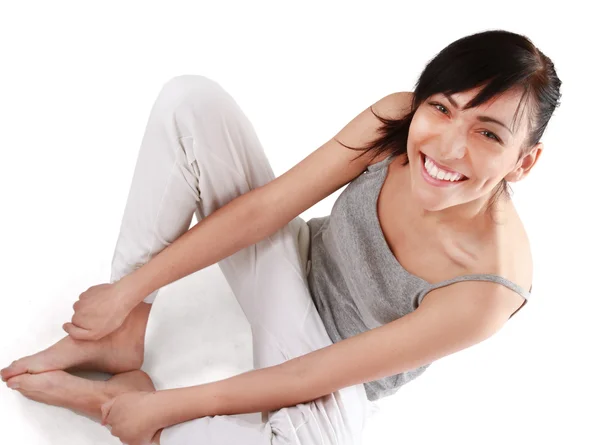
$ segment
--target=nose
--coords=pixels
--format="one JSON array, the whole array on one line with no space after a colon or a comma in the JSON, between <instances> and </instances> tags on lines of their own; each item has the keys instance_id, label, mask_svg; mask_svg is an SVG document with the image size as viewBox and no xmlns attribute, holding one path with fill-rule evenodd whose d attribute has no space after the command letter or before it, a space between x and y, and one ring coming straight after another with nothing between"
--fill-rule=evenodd
<instances>
[{"instance_id":1,"label":"nose","mask_svg":"<svg viewBox=\"0 0 600 445\"><path fill-rule=\"evenodd\" d=\"M455 128L446 130L441 146L440 151L441 159L460 159L464 157L466 153L466 143L467 139L465 135L461 132L460 128Z\"/></svg>"}]
</instances>

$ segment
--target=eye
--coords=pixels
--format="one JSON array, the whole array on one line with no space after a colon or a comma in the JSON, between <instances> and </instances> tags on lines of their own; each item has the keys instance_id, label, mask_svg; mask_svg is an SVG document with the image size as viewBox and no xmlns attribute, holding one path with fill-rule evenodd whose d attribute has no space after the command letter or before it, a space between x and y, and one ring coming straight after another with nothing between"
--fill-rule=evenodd
<instances>
[{"instance_id":1,"label":"eye","mask_svg":"<svg viewBox=\"0 0 600 445\"><path fill-rule=\"evenodd\" d=\"M493 133L486 130L485 130L480 133L485 134L483 133L488 134L494 137L490 137L486 136L486 138L498 141L499 142L501 142L499 138Z\"/></svg>"},{"instance_id":2,"label":"eye","mask_svg":"<svg viewBox=\"0 0 600 445\"><path fill-rule=\"evenodd\" d=\"M430 102L428 103L442 112L442 113L447 114L446 112L448 111L444 106L438 103L434 102ZM439 108L437 107L441 107L441 109Z\"/></svg>"},{"instance_id":3,"label":"eye","mask_svg":"<svg viewBox=\"0 0 600 445\"><path fill-rule=\"evenodd\" d=\"M440 104L436 102L429 102L427 103L434 107L438 110L442 112L443 114L448 115L448 111L447 108ZM502 143L502 142L498 136L491 132L486 130L485 130L480 133L490 135L492 136L484 136L488 139L494 140L500 143Z\"/></svg>"}]
</instances>

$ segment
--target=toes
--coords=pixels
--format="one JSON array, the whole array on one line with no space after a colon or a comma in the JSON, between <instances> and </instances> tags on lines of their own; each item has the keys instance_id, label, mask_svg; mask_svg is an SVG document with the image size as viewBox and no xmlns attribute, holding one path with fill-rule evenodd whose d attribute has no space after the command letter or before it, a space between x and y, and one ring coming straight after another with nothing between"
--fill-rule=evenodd
<instances>
[{"instance_id":1,"label":"toes","mask_svg":"<svg viewBox=\"0 0 600 445\"><path fill-rule=\"evenodd\" d=\"M6 382L8 374L11 364L7 367L0 370L0 376L2 380L2 381Z\"/></svg>"},{"instance_id":2,"label":"toes","mask_svg":"<svg viewBox=\"0 0 600 445\"><path fill-rule=\"evenodd\" d=\"M44 394L40 392L36 384L34 375L25 373L8 379L7 384L8 387L18 392L22 395L29 399L36 401L44 402Z\"/></svg>"},{"instance_id":3,"label":"toes","mask_svg":"<svg viewBox=\"0 0 600 445\"><path fill-rule=\"evenodd\" d=\"M2 369L0 373L2 377L2 380L6 382L9 379L15 376L28 372L27 365L24 360L16 360L11 365L6 368Z\"/></svg>"},{"instance_id":4,"label":"toes","mask_svg":"<svg viewBox=\"0 0 600 445\"><path fill-rule=\"evenodd\" d=\"M23 389L22 385L25 381L24 375L21 375L7 379L7 386L12 389Z\"/></svg>"},{"instance_id":5,"label":"toes","mask_svg":"<svg viewBox=\"0 0 600 445\"><path fill-rule=\"evenodd\" d=\"M9 388L22 390L29 391L36 391L43 390L47 386L43 375L25 373L8 379L7 384Z\"/></svg>"},{"instance_id":6,"label":"toes","mask_svg":"<svg viewBox=\"0 0 600 445\"><path fill-rule=\"evenodd\" d=\"M64 371L49 371L49 372L38 374L32 374L26 373L10 378L7 382L7 386L10 388L29 391L48 392L55 386L60 375Z\"/></svg>"},{"instance_id":7,"label":"toes","mask_svg":"<svg viewBox=\"0 0 600 445\"><path fill-rule=\"evenodd\" d=\"M3 368L0 370L0 374L2 381L6 381L9 377L8 375L10 371L11 368L15 362L12 362L10 365L5 368Z\"/></svg>"}]
</instances>

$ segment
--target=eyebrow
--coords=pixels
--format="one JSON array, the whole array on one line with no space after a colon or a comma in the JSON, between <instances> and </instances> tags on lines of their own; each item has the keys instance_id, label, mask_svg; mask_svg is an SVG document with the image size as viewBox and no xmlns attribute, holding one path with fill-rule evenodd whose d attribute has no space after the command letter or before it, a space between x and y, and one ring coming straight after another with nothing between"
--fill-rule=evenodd
<instances>
[{"instance_id":1,"label":"eyebrow","mask_svg":"<svg viewBox=\"0 0 600 445\"><path fill-rule=\"evenodd\" d=\"M513 132L502 122L492 117L483 115L478 115L477 119L482 122L491 122L496 123L506 128L513 136ZM444 93L443 94L452 105L454 107L460 110L463 110L458 105L456 101L450 96Z\"/></svg>"}]
</instances>

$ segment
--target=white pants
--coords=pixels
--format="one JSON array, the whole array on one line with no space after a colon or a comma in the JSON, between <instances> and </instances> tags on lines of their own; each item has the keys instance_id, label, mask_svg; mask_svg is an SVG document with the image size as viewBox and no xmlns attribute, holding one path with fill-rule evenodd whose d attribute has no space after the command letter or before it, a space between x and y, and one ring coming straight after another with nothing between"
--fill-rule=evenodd
<instances>
[{"instance_id":1,"label":"white pants","mask_svg":"<svg viewBox=\"0 0 600 445\"><path fill-rule=\"evenodd\" d=\"M233 98L215 81L199 75L183 75L172 78L162 88L152 108L139 153L112 262L111 283L116 281L144 264L188 230L195 211L198 221L235 198L274 179L274 174L252 125ZM311 298L306 279L309 232L306 222L297 217L274 234L222 260L218 264L250 324L253 338L253 360L255 369L276 365L332 344ZM255 424L236 416L209 416L174 425L163 430L161 442L166 445L212 445L323 444L352 445L361 443L363 427L372 407L366 396L363 384L359 384L322 397L314 401L262 414L262 423ZM145 302L152 303L158 290L145 298ZM252 224L251 220L239 224Z\"/></svg>"}]
</instances>

